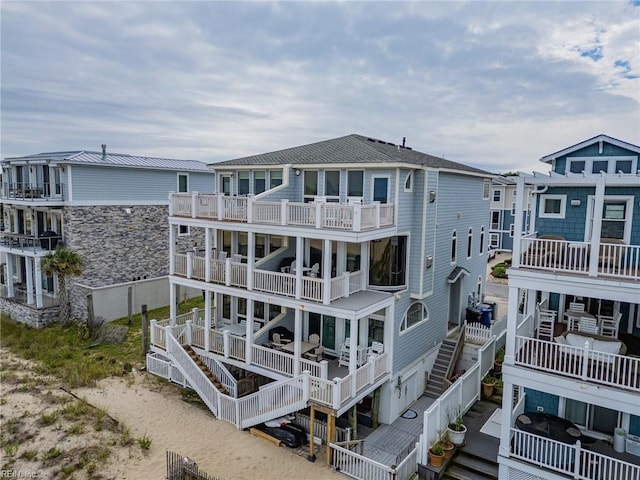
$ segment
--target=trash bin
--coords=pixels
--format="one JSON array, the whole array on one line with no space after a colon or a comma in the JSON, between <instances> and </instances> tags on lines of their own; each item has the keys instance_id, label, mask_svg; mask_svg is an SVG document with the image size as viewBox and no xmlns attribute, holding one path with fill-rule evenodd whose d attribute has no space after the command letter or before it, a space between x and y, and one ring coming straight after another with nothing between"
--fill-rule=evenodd
<instances>
[{"instance_id":1,"label":"trash bin","mask_svg":"<svg viewBox=\"0 0 640 480\"><path fill-rule=\"evenodd\" d=\"M482 324L486 326L491 326L492 309L489 307L481 305L475 308L481 313L480 320Z\"/></svg>"},{"instance_id":2,"label":"trash bin","mask_svg":"<svg viewBox=\"0 0 640 480\"><path fill-rule=\"evenodd\" d=\"M481 305L481 306L490 308L491 310L491 320L496 320L497 318L497 302L485 301L483 301Z\"/></svg>"},{"instance_id":3,"label":"trash bin","mask_svg":"<svg viewBox=\"0 0 640 480\"><path fill-rule=\"evenodd\" d=\"M481 322L482 320L482 312L476 308L471 307L467 307L469 308L466 308L466 315L465 317L467 322L472 323L477 322Z\"/></svg>"}]
</instances>

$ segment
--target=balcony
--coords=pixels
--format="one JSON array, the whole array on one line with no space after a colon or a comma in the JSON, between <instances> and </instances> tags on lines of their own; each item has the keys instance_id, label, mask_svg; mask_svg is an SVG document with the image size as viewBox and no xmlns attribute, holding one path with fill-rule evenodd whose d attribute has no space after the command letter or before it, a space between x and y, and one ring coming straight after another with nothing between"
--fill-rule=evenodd
<instances>
[{"instance_id":1,"label":"balcony","mask_svg":"<svg viewBox=\"0 0 640 480\"><path fill-rule=\"evenodd\" d=\"M18 200L37 201L64 200L64 185L59 183L55 184L49 183L3 183L2 198L13 200Z\"/></svg>"},{"instance_id":2,"label":"balcony","mask_svg":"<svg viewBox=\"0 0 640 480\"><path fill-rule=\"evenodd\" d=\"M46 253L55 249L58 244L62 241L62 236L52 233L45 232L46 234L39 237L32 235L4 232L0 232L0 247L5 247L0 249L13 253L27 253L39 254Z\"/></svg>"},{"instance_id":3,"label":"balcony","mask_svg":"<svg viewBox=\"0 0 640 480\"><path fill-rule=\"evenodd\" d=\"M171 326L169 320L152 321L150 331L151 344L157 352L164 352L167 348L167 335L175 330L184 345L190 345L217 356L223 361L227 359L257 367L277 375L293 378L305 371L310 372L309 391L309 399L315 402L338 410L360 398L382 383L390 373L388 369L388 353L383 353L371 356L351 374L346 367L340 367L338 359L328 359L317 362L301 357L297 361L293 354L273 348L267 344L261 345L252 343L248 354L247 349L247 338L233 333L223 327L211 329L207 332L201 321L192 322L192 313L177 317L175 326Z\"/></svg>"},{"instance_id":4,"label":"balcony","mask_svg":"<svg viewBox=\"0 0 640 480\"><path fill-rule=\"evenodd\" d=\"M558 238L551 238L537 237L534 234L522 237L519 264L513 267L566 273L587 275L593 277L609 277L627 280L640 280L640 246L603 242L598 242L594 249L591 242L584 242L568 241Z\"/></svg>"},{"instance_id":5,"label":"balcony","mask_svg":"<svg viewBox=\"0 0 640 480\"><path fill-rule=\"evenodd\" d=\"M297 298L297 277L293 274L259 269L253 269L252 290L277 295L327 304L340 298L347 297L354 293L364 290L362 271L349 272L337 277L329 278L328 289L325 283L325 279L305 276L301 277L301 287ZM246 289L249 283L249 271L247 264L233 261L229 258L223 260L211 259L207 270L206 258L187 253L174 255L173 274L193 279Z\"/></svg>"},{"instance_id":6,"label":"balcony","mask_svg":"<svg viewBox=\"0 0 640 480\"><path fill-rule=\"evenodd\" d=\"M287 200L277 201L258 201L251 197L226 196L221 194L203 194L171 193L170 198L170 216L268 225L302 227L357 232L372 230L383 227L391 227L395 225L393 204L381 204L377 202L369 204L346 204L317 202L305 203L291 202Z\"/></svg>"},{"instance_id":7,"label":"balcony","mask_svg":"<svg viewBox=\"0 0 640 480\"><path fill-rule=\"evenodd\" d=\"M516 335L515 356L515 365L610 387L640 393L640 358L598 351L587 346L579 347L529 337L521 335Z\"/></svg>"}]
</instances>

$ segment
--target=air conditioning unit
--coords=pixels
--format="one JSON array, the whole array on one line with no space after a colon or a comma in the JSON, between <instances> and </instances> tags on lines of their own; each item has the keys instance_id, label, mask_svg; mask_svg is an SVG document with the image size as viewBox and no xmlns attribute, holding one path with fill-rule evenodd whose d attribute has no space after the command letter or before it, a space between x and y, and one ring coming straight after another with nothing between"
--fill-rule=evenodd
<instances>
[{"instance_id":1,"label":"air conditioning unit","mask_svg":"<svg viewBox=\"0 0 640 480\"><path fill-rule=\"evenodd\" d=\"M626 452L635 455L640 456L640 436L632 435L627 433L626 440Z\"/></svg>"}]
</instances>

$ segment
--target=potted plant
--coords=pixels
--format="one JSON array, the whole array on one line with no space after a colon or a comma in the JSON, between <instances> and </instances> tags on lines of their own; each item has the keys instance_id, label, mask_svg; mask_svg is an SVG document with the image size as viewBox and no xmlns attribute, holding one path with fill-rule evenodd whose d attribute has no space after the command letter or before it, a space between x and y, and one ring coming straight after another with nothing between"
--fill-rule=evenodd
<instances>
[{"instance_id":1,"label":"potted plant","mask_svg":"<svg viewBox=\"0 0 640 480\"><path fill-rule=\"evenodd\" d=\"M502 378L497 378L495 388L494 386L494 391L496 395L498 395L502 396L503 390L503 382Z\"/></svg>"},{"instance_id":2,"label":"potted plant","mask_svg":"<svg viewBox=\"0 0 640 480\"><path fill-rule=\"evenodd\" d=\"M447 431L445 431L441 433L440 438L440 442L442 446L444 453L444 455L445 459L450 458L452 454L455 447L454 445L449 438Z\"/></svg>"},{"instance_id":3,"label":"potted plant","mask_svg":"<svg viewBox=\"0 0 640 480\"><path fill-rule=\"evenodd\" d=\"M496 378L491 375L487 375L483 378L482 383L483 394L486 398L490 398L493 394L496 383Z\"/></svg>"},{"instance_id":4,"label":"potted plant","mask_svg":"<svg viewBox=\"0 0 640 480\"><path fill-rule=\"evenodd\" d=\"M440 441L438 441L431 445L428 453L429 455L429 462L433 467L439 468L442 466L444 458L444 450L442 445Z\"/></svg>"},{"instance_id":5,"label":"potted plant","mask_svg":"<svg viewBox=\"0 0 640 480\"><path fill-rule=\"evenodd\" d=\"M505 354L505 350L503 346L496 351L496 353L494 361L494 370L497 372L501 372Z\"/></svg>"},{"instance_id":6,"label":"potted plant","mask_svg":"<svg viewBox=\"0 0 640 480\"><path fill-rule=\"evenodd\" d=\"M449 439L455 446L459 446L465 444L465 437L467 429L463 422L463 418L461 410L458 410L457 414L452 418L450 416L447 432Z\"/></svg>"}]
</instances>

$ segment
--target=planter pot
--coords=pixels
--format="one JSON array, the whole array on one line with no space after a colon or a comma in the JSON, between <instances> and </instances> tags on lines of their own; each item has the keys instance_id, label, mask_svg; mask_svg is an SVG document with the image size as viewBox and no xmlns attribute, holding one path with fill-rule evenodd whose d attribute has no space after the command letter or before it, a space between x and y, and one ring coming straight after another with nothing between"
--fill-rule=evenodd
<instances>
[{"instance_id":1,"label":"planter pot","mask_svg":"<svg viewBox=\"0 0 640 480\"><path fill-rule=\"evenodd\" d=\"M460 431L452 429L450 425L447 430L448 432L448 437L455 446L459 446L465 444L465 437L467 429L463 424Z\"/></svg>"},{"instance_id":2,"label":"planter pot","mask_svg":"<svg viewBox=\"0 0 640 480\"><path fill-rule=\"evenodd\" d=\"M437 455L433 453L430 448L428 453L429 459L429 464L439 469L442 465L444 460L444 454L442 455Z\"/></svg>"},{"instance_id":3,"label":"planter pot","mask_svg":"<svg viewBox=\"0 0 640 480\"><path fill-rule=\"evenodd\" d=\"M500 373L502 370L502 362L494 362L494 370L496 373Z\"/></svg>"},{"instance_id":4,"label":"planter pot","mask_svg":"<svg viewBox=\"0 0 640 480\"><path fill-rule=\"evenodd\" d=\"M484 383L483 381L482 386L483 390L483 394L486 398L490 398L493 394L495 386L495 383Z\"/></svg>"},{"instance_id":5,"label":"planter pot","mask_svg":"<svg viewBox=\"0 0 640 480\"><path fill-rule=\"evenodd\" d=\"M450 458L452 455L455 447L453 443L449 441L450 442L443 442L444 456L445 459Z\"/></svg>"}]
</instances>

